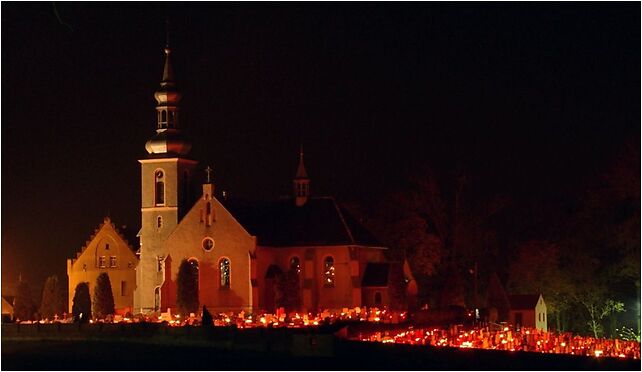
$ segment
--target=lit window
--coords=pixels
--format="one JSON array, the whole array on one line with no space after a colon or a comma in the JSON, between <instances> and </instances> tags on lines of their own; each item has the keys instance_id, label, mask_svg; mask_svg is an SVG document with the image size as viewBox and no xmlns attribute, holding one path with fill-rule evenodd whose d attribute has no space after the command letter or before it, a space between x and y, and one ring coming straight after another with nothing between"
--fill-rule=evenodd
<instances>
[{"instance_id":1,"label":"lit window","mask_svg":"<svg viewBox=\"0 0 642 372\"><path fill-rule=\"evenodd\" d=\"M115 268L117 265L117 260L116 256L111 256L110 255L109 264L111 268Z\"/></svg>"},{"instance_id":2,"label":"lit window","mask_svg":"<svg viewBox=\"0 0 642 372\"><path fill-rule=\"evenodd\" d=\"M230 263L229 259L225 258L221 258L219 262L220 280L220 288L229 288L230 286Z\"/></svg>"},{"instance_id":3,"label":"lit window","mask_svg":"<svg viewBox=\"0 0 642 372\"><path fill-rule=\"evenodd\" d=\"M204 239L202 243L202 246L205 251L211 251L214 246L214 241L212 238L208 237Z\"/></svg>"},{"instance_id":4,"label":"lit window","mask_svg":"<svg viewBox=\"0 0 642 372\"><path fill-rule=\"evenodd\" d=\"M162 170L159 170L155 172L155 204L158 205L164 205L164 198L165 194L164 183L164 174Z\"/></svg>"},{"instance_id":5,"label":"lit window","mask_svg":"<svg viewBox=\"0 0 642 372\"><path fill-rule=\"evenodd\" d=\"M334 287L335 281L335 274L334 259L329 256L324 259L324 286L327 287Z\"/></svg>"},{"instance_id":6,"label":"lit window","mask_svg":"<svg viewBox=\"0 0 642 372\"><path fill-rule=\"evenodd\" d=\"M295 256L290 259L290 267L291 269L295 269L297 273L300 273L301 271L300 262L299 257Z\"/></svg>"},{"instance_id":7,"label":"lit window","mask_svg":"<svg viewBox=\"0 0 642 372\"><path fill-rule=\"evenodd\" d=\"M100 256L98 262L98 266L101 268L105 268L106 266L106 256Z\"/></svg>"}]
</instances>

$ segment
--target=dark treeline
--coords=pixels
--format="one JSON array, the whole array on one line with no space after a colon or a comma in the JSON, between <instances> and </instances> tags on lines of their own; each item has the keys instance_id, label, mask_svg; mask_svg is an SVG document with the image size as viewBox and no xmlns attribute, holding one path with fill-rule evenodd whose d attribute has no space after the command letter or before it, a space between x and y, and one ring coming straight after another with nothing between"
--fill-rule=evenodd
<instances>
[{"instance_id":1,"label":"dark treeline","mask_svg":"<svg viewBox=\"0 0 642 372\"><path fill-rule=\"evenodd\" d=\"M504 187L488 187L489 181L477 173L471 172L461 163L450 166L429 165L416 168L405 184L374 203L352 204L350 209L390 248L390 258L396 260L408 259L418 283L420 304L427 304L432 308L452 305L486 307L486 291L490 277L496 275L509 294L542 293L547 304L549 327L556 330L611 337L640 337L640 143L630 141L612 157L571 184L553 185L554 193L547 190L525 196Z\"/></svg>"}]
</instances>

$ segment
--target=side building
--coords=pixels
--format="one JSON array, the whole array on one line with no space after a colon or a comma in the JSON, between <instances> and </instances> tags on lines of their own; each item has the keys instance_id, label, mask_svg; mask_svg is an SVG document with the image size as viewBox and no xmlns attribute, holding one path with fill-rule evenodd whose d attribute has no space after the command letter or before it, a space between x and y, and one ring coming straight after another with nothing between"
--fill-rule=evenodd
<instances>
[{"instance_id":1,"label":"side building","mask_svg":"<svg viewBox=\"0 0 642 372\"><path fill-rule=\"evenodd\" d=\"M67 260L67 271L69 286L69 299L68 306L70 314L72 310L73 299L76 286L83 281L89 283L90 295L93 296L97 277L104 272L108 274L111 283L116 313L122 315L133 311L133 294L136 286L135 269L139 261L123 231L119 230L111 221L109 217L105 217L103 222L98 227L90 238L77 254L76 258Z\"/></svg>"}]
</instances>

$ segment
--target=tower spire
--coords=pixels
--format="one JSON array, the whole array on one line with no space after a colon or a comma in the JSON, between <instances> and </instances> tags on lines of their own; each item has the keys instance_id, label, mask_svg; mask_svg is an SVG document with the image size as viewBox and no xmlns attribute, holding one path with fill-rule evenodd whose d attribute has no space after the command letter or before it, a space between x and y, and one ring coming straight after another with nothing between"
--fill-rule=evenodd
<instances>
[{"instance_id":1,"label":"tower spire","mask_svg":"<svg viewBox=\"0 0 642 372\"><path fill-rule=\"evenodd\" d=\"M161 154L166 156L183 155L188 154L191 148L191 144L180 135L179 124L179 103L181 99L181 95L176 86L174 74L171 61L171 49L169 43L169 23L167 20L166 39L166 44L164 50L165 58L162 79L160 83L160 89L155 92L154 96L157 102L156 108L157 114L157 124L156 135L146 143L146 150L151 155Z\"/></svg>"},{"instance_id":2,"label":"tower spire","mask_svg":"<svg viewBox=\"0 0 642 372\"><path fill-rule=\"evenodd\" d=\"M170 53L171 55L170 40L170 26L169 17L166 20L166 42L164 50L165 56L165 61L162 80L161 83L161 87L170 86L174 86L175 84L174 79L174 75L171 62Z\"/></svg>"}]
</instances>

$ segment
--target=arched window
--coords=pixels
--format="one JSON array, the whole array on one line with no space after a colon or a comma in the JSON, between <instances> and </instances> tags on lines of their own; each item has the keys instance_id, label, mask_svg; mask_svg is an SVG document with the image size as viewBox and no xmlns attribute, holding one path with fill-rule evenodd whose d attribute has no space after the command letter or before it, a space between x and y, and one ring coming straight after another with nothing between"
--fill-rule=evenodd
<instances>
[{"instance_id":1,"label":"arched window","mask_svg":"<svg viewBox=\"0 0 642 372\"><path fill-rule=\"evenodd\" d=\"M157 218L157 227L158 229L162 228L162 218L163 217L159 216Z\"/></svg>"},{"instance_id":2,"label":"arched window","mask_svg":"<svg viewBox=\"0 0 642 372\"><path fill-rule=\"evenodd\" d=\"M199 267L199 261L195 258L191 258L187 260L189 261L188 262L191 267L191 271L190 273L194 286L193 288L198 289L199 287L199 280L200 276Z\"/></svg>"},{"instance_id":3,"label":"arched window","mask_svg":"<svg viewBox=\"0 0 642 372\"><path fill-rule=\"evenodd\" d=\"M296 270L297 274L298 274L301 272L300 261L299 257L295 256L290 259L290 268Z\"/></svg>"},{"instance_id":4,"label":"arched window","mask_svg":"<svg viewBox=\"0 0 642 372\"><path fill-rule=\"evenodd\" d=\"M327 256L324 260L324 286L327 287L334 287L335 281L335 273L334 260L331 256Z\"/></svg>"},{"instance_id":5,"label":"arched window","mask_svg":"<svg viewBox=\"0 0 642 372\"><path fill-rule=\"evenodd\" d=\"M165 192L164 185L164 174L162 170L157 170L155 173L155 203L157 206L165 204L165 200L164 196Z\"/></svg>"},{"instance_id":6,"label":"arched window","mask_svg":"<svg viewBox=\"0 0 642 372\"><path fill-rule=\"evenodd\" d=\"M222 289L226 288L224 289L230 288L231 283L230 280L230 271L231 271L230 267L230 263L229 259L225 258L221 258L219 261L219 268L220 284L220 288Z\"/></svg>"}]
</instances>

